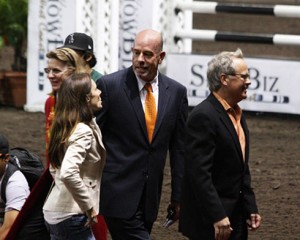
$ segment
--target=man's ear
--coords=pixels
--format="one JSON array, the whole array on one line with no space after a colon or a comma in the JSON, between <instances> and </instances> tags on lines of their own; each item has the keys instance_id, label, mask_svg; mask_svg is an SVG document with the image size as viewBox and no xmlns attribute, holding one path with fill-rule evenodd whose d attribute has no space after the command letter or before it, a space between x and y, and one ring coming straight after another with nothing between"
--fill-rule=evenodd
<instances>
[{"instance_id":1,"label":"man's ear","mask_svg":"<svg viewBox=\"0 0 300 240\"><path fill-rule=\"evenodd\" d=\"M226 75L225 74L221 74L220 79L221 84L223 85L227 85L228 84Z\"/></svg>"},{"instance_id":2,"label":"man's ear","mask_svg":"<svg viewBox=\"0 0 300 240\"><path fill-rule=\"evenodd\" d=\"M161 51L159 55L159 63L160 65L165 57L166 53L163 51Z\"/></svg>"},{"instance_id":3,"label":"man's ear","mask_svg":"<svg viewBox=\"0 0 300 240\"><path fill-rule=\"evenodd\" d=\"M90 100L91 100L89 95L86 96L86 100L89 104Z\"/></svg>"}]
</instances>

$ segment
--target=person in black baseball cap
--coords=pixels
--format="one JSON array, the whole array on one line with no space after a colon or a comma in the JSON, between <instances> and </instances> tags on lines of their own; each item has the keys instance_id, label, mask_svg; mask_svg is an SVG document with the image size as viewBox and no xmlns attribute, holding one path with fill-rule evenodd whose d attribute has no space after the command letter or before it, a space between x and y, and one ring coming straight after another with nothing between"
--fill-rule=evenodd
<instances>
[{"instance_id":1,"label":"person in black baseball cap","mask_svg":"<svg viewBox=\"0 0 300 240\"><path fill-rule=\"evenodd\" d=\"M64 44L65 45L59 48L70 48L76 51L76 53L82 57L86 62L89 66L91 71L90 73L92 78L95 82L103 75L92 68L97 64L97 60L95 56L93 50L94 52L93 40L91 37L84 33L75 32L70 34L66 37Z\"/></svg>"},{"instance_id":2,"label":"person in black baseball cap","mask_svg":"<svg viewBox=\"0 0 300 240\"><path fill-rule=\"evenodd\" d=\"M66 37L63 48L64 47L70 48L74 50L88 51L93 52L93 40L91 37L84 33L80 33L76 32L71 34L70 34Z\"/></svg>"}]
</instances>

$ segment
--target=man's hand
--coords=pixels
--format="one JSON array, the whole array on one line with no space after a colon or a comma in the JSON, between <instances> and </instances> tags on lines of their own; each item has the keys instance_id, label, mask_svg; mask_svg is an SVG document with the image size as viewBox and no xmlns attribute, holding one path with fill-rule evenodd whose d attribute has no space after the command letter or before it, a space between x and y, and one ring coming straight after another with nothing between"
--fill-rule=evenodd
<instances>
[{"instance_id":1,"label":"man's hand","mask_svg":"<svg viewBox=\"0 0 300 240\"><path fill-rule=\"evenodd\" d=\"M171 225L176 221L179 219L180 205L181 204L173 202L171 203L170 203L167 209L167 215L166 220L163 225L164 228L168 228Z\"/></svg>"},{"instance_id":2,"label":"man's hand","mask_svg":"<svg viewBox=\"0 0 300 240\"><path fill-rule=\"evenodd\" d=\"M215 235L215 240L225 240L229 239L231 233L233 229L230 226L230 222L228 217L225 218L219 221L214 223Z\"/></svg>"},{"instance_id":3,"label":"man's hand","mask_svg":"<svg viewBox=\"0 0 300 240\"><path fill-rule=\"evenodd\" d=\"M247 222L249 230L253 230L251 231L258 229L260 226L262 218L261 217L259 214L251 214L250 217L251 218L247 220Z\"/></svg>"},{"instance_id":4,"label":"man's hand","mask_svg":"<svg viewBox=\"0 0 300 240\"><path fill-rule=\"evenodd\" d=\"M173 218L172 219L174 222L178 220L179 219L180 209L180 204L177 202L171 202L168 207L167 209L168 213L171 209L176 212L175 213L175 214Z\"/></svg>"}]
</instances>

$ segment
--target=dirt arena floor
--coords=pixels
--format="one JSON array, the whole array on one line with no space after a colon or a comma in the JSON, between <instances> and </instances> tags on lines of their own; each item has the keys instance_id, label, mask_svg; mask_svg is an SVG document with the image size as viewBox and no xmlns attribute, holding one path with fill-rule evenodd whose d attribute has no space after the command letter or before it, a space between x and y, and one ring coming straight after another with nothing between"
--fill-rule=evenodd
<instances>
[{"instance_id":1,"label":"dirt arena floor","mask_svg":"<svg viewBox=\"0 0 300 240\"><path fill-rule=\"evenodd\" d=\"M275 115L268 114L246 113L251 136L251 140L250 165L252 173L252 181L254 189L256 193L258 205L263 219L262 227L256 232L250 233L250 240L300 240L300 226L299 222L300 206L300 116ZM29 149L39 155L42 161L45 161L44 122L44 114L25 112L19 109L3 107L0 106L0 132L6 134L9 138L11 147L24 147ZM169 198L170 178L168 166L165 173L164 185L159 216L154 225L152 236L154 240L181 240L185 239L177 230L178 225L174 224L170 228L166 229L162 227Z\"/></svg>"}]
</instances>

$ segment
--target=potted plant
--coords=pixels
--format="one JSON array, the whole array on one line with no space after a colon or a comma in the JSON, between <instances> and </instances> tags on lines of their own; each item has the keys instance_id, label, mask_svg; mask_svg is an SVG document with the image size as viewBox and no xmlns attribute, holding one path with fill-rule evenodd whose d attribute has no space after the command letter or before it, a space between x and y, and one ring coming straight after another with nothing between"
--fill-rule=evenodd
<instances>
[{"instance_id":1,"label":"potted plant","mask_svg":"<svg viewBox=\"0 0 300 240\"><path fill-rule=\"evenodd\" d=\"M27 41L27 27L28 5L28 0L0 0L0 38L1 36L0 44L0 48L6 46L12 46L14 50L14 61L12 69L18 71L26 71L26 57L25 57Z\"/></svg>"},{"instance_id":2,"label":"potted plant","mask_svg":"<svg viewBox=\"0 0 300 240\"><path fill-rule=\"evenodd\" d=\"M2 64L3 77L0 83L3 90L2 104L9 105L13 105L19 107L23 106L26 102L26 76L27 60L26 56L27 44L27 27L28 5L28 0L0 0L0 51L2 51L2 58L0 61L8 63L8 65ZM11 56L12 60L13 61L9 62L9 57Z\"/></svg>"}]
</instances>

